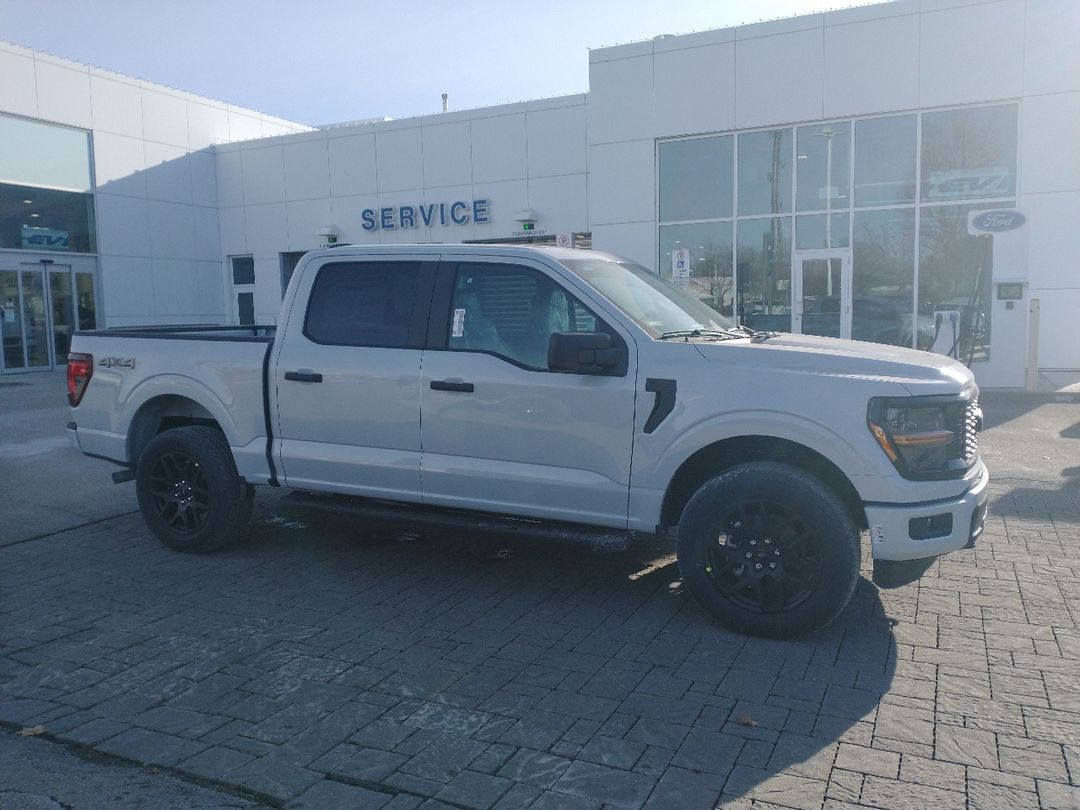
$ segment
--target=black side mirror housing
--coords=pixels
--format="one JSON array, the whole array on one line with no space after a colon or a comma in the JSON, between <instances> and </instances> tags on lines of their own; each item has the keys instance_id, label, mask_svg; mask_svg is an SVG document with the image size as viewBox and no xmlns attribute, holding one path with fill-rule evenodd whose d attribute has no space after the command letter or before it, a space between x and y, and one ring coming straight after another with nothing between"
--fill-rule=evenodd
<instances>
[{"instance_id":1,"label":"black side mirror housing","mask_svg":"<svg viewBox=\"0 0 1080 810\"><path fill-rule=\"evenodd\" d=\"M605 332L557 332L550 335L548 351L548 366L550 370L570 373L619 376L626 373L628 361L628 353L624 344Z\"/></svg>"}]
</instances>

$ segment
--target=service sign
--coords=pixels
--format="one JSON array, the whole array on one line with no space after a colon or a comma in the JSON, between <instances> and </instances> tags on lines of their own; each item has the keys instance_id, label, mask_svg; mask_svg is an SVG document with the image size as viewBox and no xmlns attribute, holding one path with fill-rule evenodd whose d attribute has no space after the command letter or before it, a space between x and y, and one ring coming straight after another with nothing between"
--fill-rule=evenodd
<instances>
[{"instance_id":1,"label":"service sign","mask_svg":"<svg viewBox=\"0 0 1080 810\"><path fill-rule=\"evenodd\" d=\"M1014 230L1025 224L1027 218L1019 211L1009 209L1007 210L995 210L972 212L970 216L970 231L981 233L996 233Z\"/></svg>"}]
</instances>

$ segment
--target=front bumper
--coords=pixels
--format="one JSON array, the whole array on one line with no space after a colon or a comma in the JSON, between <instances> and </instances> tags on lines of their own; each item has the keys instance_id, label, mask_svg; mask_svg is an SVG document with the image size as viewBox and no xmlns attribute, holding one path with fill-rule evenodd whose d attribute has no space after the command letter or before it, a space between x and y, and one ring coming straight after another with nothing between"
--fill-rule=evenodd
<instances>
[{"instance_id":1,"label":"front bumper","mask_svg":"<svg viewBox=\"0 0 1080 810\"><path fill-rule=\"evenodd\" d=\"M980 462L981 474L972 487L958 498L912 504L866 504L865 509L870 534L873 559L884 560L911 560L933 557L952 551L972 546L982 530L985 519L989 477L984 465ZM917 524L924 523L931 518L936 524L948 527L925 539L912 537L912 520Z\"/></svg>"}]
</instances>

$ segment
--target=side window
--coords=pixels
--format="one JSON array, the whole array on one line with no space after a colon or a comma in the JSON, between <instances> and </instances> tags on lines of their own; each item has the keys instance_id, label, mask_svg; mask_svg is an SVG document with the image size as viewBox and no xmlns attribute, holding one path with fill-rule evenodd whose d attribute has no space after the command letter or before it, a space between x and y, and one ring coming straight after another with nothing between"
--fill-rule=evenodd
<instances>
[{"instance_id":1,"label":"side window","mask_svg":"<svg viewBox=\"0 0 1080 810\"><path fill-rule=\"evenodd\" d=\"M303 334L317 343L358 346L408 347L421 262L343 262L326 265L319 270L311 291Z\"/></svg>"},{"instance_id":2,"label":"side window","mask_svg":"<svg viewBox=\"0 0 1080 810\"><path fill-rule=\"evenodd\" d=\"M553 332L608 330L585 306L542 273L522 266L484 263L459 265L453 292L448 333L448 348L491 352L518 364L537 369L547 369L548 339Z\"/></svg>"}]
</instances>

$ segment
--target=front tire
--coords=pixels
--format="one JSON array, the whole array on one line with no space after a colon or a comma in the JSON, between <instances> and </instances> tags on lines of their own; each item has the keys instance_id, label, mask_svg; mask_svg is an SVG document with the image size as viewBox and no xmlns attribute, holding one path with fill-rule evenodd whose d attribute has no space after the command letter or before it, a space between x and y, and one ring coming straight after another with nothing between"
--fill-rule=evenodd
<instances>
[{"instance_id":1,"label":"front tire","mask_svg":"<svg viewBox=\"0 0 1080 810\"><path fill-rule=\"evenodd\" d=\"M755 635L780 638L799 636L825 627L838 616L850 600L858 580L860 556L859 533L842 501L816 477L798 468L776 462L751 462L734 467L706 482L692 496L683 513L677 532L678 563L686 588L710 615L730 629Z\"/></svg>"},{"instance_id":2,"label":"front tire","mask_svg":"<svg viewBox=\"0 0 1080 810\"><path fill-rule=\"evenodd\" d=\"M136 492L143 517L151 531L169 548L183 553L204 553L217 550L229 544L241 535L251 515L254 491L238 474L229 444L220 431L206 426L186 426L165 431L150 441L139 458L136 473Z\"/></svg>"}]
</instances>

